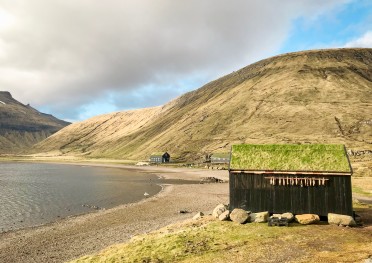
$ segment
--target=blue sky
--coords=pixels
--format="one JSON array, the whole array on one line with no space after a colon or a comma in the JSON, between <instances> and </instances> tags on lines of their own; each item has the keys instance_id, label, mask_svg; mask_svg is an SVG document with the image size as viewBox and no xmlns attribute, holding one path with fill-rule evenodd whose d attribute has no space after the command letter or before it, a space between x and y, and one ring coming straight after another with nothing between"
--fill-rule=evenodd
<instances>
[{"instance_id":1,"label":"blue sky","mask_svg":"<svg viewBox=\"0 0 372 263\"><path fill-rule=\"evenodd\" d=\"M282 45L280 49L280 53L291 52L312 49L316 49L340 47L344 47L347 43L360 38L369 31L372 31L372 1L363 0L359 1L352 1L344 5L337 7L333 10L319 15L314 18L307 19L303 17L300 17L292 21L291 30L286 40Z\"/></svg>"},{"instance_id":2,"label":"blue sky","mask_svg":"<svg viewBox=\"0 0 372 263\"><path fill-rule=\"evenodd\" d=\"M350 47L372 47L372 1L362 0L250 0L225 0L183 1L161 0L154 1L136 0L85 1L81 0L21 0L0 0L0 90L10 91L15 98L42 111L70 121L80 121L102 113L161 105L189 91L199 88L206 83L261 59L283 53L314 49Z\"/></svg>"}]
</instances>

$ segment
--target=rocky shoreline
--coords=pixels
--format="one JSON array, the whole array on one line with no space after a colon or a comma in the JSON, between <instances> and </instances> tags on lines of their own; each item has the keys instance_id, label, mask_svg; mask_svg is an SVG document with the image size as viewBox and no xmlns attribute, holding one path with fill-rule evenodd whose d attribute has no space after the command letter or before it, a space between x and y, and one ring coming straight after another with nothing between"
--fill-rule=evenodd
<instances>
[{"instance_id":1,"label":"rocky shoreline","mask_svg":"<svg viewBox=\"0 0 372 263\"><path fill-rule=\"evenodd\" d=\"M209 184L163 185L163 190L155 196L144 199L137 203L129 204L106 210L99 210L93 213L61 220L51 224L0 234L0 262L62 262L76 258L80 256L97 252L106 247L114 244L128 241L132 236L148 232L192 217L195 212L202 211L209 214L218 203L226 203L228 199L228 184L224 183ZM228 177L227 171L214 171L198 169L153 167L141 167L95 164L101 166L112 166L151 172L168 179L199 180L204 177L212 176L226 181ZM191 213L178 213L183 210Z\"/></svg>"}]
</instances>

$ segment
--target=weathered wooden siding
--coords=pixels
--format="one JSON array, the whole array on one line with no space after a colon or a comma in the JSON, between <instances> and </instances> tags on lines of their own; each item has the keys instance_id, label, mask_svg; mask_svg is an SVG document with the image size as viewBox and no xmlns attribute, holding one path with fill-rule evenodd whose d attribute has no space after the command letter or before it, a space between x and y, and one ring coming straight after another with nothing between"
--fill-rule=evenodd
<instances>
[{"instance_id":1,"label":"weathered wooden siding","mask_svg":"<svg viewBox=\"0 0 372 263\"><path fill-rule=\"evenodd\" d=\"M150 158L150 162L153 163L162 163L162 157L160 156L151 156Z\"/></svg>"},{"instance_id":2,"label":"weathered wooden siding","mask_svg":"<svg viewBox=\"0 0 372 263\"><path fill-rule=\"evenodd\" d=\"M264 174L230 173L230 203L231 209L240 208L253 212L268 211L271 213L278 213L291 212L295 214L314 213L325 217L329 213L335 213L349 215L353 215L352 203L351 176L323 176L328 179L325 186L304 186L304 187L293 185L271 185L269 180L264 178L271 175ZM298 175L296 176L312 178L314 176ZM277 173L275 176L279 176ZM282 175L285 177L288 175Z\"/></svg>"}]
</instances>

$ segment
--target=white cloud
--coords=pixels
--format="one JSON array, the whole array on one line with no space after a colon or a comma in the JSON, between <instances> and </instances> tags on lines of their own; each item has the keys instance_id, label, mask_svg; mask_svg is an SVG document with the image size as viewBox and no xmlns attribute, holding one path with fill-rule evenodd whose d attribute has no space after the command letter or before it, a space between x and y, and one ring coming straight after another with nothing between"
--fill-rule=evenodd
<instances>
[{"instance_id":1,"label":"white cloud","mask_svg":"<svg viewBox=\"0 0 372 263\"><path fill-rule=\"evenodd\" d=\"M268 1L224 0L183 1L165 0L114 0L102 1L80 0L0 0L1 16L11 18L12 23L8 23L5 30L0 30L0 47L3 49L0 54L0 89L12 92L15 98L34 106L48 108L66 118L77 118L79 110L105 98L109 94L116 94L116 106L126 108L136 105L144 107L166 102L171 95L175 96L185 91L185 83L211 79L239 68L257 60L276 53L287 36L292 21L299 16L313 17L348 1L296 0ZM138 97L138 92L147 92L141 105L132 101Z\"/></svg>"},{"instance_id":2,"label":"white cloud","mask_svg":"<svg viewBox=\"0 0 372 263\"><path fill-rule=\"evenodd\" d=\"M345 47L349 47L372 48L372 31L368 31L362 36L345 44Z\"/></svg>"}]
</instances>

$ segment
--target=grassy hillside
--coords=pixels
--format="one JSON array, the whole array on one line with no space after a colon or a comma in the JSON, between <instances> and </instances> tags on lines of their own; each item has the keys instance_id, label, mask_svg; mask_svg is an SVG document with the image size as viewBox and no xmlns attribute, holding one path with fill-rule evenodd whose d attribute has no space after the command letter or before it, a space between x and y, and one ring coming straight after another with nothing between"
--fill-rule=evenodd
<instances>
[{"instance_id":1,"label":"grassy hillside","mask_svg":"<svg viewBox=\"0 0 372 263\"><path fill-rule=\"evenodd\" d=\"M0 153L16 153L26 149L34 144L43 140L52 134L69 124L69 123L58 119L50 115L39 112L30 106L22 104L13 98L9 92L4 91L0 91Z\"/></svg>"},{"instance_id":2,"label":"grassy hillside","mask_svg":"<svg viewBox=\"0 0 372 263\"><path fill-rule=\"evenodd\" d=\"M229 151L232 144L243 143L341 143L356 151L372 150L372 49L338 49L334 50L309 51L282 55L260 61L207 84L199 89L188 93L160 107L102 115L67 127L37 145L34 151L57 155L70 155L100 158L147 159L152 152L164 150L185 160L201 161L207 153ZM370 162L370 156L362 161Z\"/></svg>"}]
</instances>

